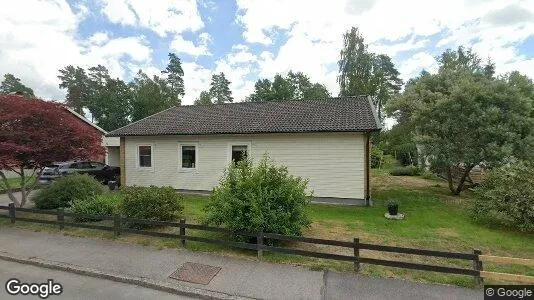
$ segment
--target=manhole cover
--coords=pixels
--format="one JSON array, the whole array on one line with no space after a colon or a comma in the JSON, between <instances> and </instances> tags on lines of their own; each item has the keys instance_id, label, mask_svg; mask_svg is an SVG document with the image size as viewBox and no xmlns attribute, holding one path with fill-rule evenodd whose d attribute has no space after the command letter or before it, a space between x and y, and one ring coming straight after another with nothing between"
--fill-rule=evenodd
<instances>
[{"instance_id":1,"label":"manhole cover","mask_svg":"<svg viewBox=\"0 0 534 300\"><path fill-rule=\"evenodd\" d=\"M183 281L194 283L207 285L217 274L221 268L212 266L194 263L186 262L179 268L168 277Z\"/></svg>"}]
</instances>

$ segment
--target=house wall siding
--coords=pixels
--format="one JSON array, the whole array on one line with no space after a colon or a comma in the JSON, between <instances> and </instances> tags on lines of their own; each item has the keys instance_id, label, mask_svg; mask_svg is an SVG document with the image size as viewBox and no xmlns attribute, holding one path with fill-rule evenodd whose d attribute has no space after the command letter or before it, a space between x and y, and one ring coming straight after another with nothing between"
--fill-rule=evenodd
<instances>
[{"instance_id":1,"label":"house wall siding","mask_svg":"<svg viewBox=\"0 0 534 300\"><path fill-rule=\"evenodd\" d=\"M216 186L230 160L231 150L231 145L249 145L252 158L257 161L266 152L276 162L287 166L291 174L309 179L309 187L316 197L329 197L363 199L364 195L365 150L364 145L365 139L363 134L355 133L312 133L308 134L270 134L246 135L177 136L125 137L125 144L126 184L143 186L154 185L158 186L169 185L177 189L192 190L210 190ZM179 155L179 143L193 143L198 145L198 164L195 171L186 170L180 170ZM153 145L153 151L152 169L138 168L137 149L138 145Z\"/></svg>"}]
</instances>

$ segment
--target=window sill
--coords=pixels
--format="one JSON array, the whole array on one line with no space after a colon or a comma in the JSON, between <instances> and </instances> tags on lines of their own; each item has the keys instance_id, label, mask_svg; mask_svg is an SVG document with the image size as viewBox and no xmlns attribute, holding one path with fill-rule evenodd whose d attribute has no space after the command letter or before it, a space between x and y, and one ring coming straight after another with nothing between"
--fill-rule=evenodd
<instances>
[{"instance_id":1,"label":"window sill","mask_svg":"<svg viewBox=\"0 0 534 300\"><path fill-rule=\"evenodd\" d=\"M137 166L137 170L143 171L147 171L152 172L154 171L154 167L145 167Z\"/></svg>"},{"instance_id":2,"label":"window sill","mask_svg":"<svg viewBox=\"0 0 534 300\"><path fill-rule=\"evenodd\" d=\"M178 171L181 173L188 173L195 172L196 174L197 170L196 168L180 168Z\"/></svg>"}]
</instances>

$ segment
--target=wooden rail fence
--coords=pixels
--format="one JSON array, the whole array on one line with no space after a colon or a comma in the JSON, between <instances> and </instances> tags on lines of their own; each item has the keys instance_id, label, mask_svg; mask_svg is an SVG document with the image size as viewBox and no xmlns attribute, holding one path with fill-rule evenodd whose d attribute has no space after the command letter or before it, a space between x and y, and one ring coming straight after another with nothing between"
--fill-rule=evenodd
<instances>
[{"instance_id":1,"label":"wooden rail fence","mask_svg":"<svg viewBox=\"0 0 534 300\"><path fill-rule=\"evenodd\" d=\"M471 253L452 252L370 244L360 242L359 238L355 238L351 241L343 241L306 237L300 237L260 232L256 234L230 230L223 228L186 223L185 219L175 222L125 218L118 215L108 216L100 216L70 213L60 209L52 211L24 208L16 208L12 203L7 206L0 206L0 210L8 210L8 215L0 214L0 218L9 218L11 223L21 221L53 225L57 225L61 231L65 227L72 227L111 231L117 237L123 233L127 233L158 237L179 239L183 246L188 241L207 243L257 251L258 259L262 259L264 251L351 262L353 263L355 272L359 272L362 264L376 265L463 275L472 276L477 284L482 284L483 278L528 283L534 283L534 276L500 273L483 271L483 262L490 263L505 263L534 266L534 259L525 259L482 255L481 251L475 250ZM472 268L464 268L433 265L363 257L359 254L361 250L370 250L374 251L454 259L472 261ZM336 254L276 246L264 243L265 240L270 241L282 241L334 246L353 249L353 255ZM201 237L186 234L186 229L221 233L242 236L256 239L256 243L250 243ZM155 226L165 226L179 228L179 234L151 231L127 226L133 224ZM108 226L65 221L65 217L70 217L113 221L113 226ZM56 216L56 220L49 220L30 218L18 216L16 212L26 212L30 213Z\"/></svg>"}]
</instances>

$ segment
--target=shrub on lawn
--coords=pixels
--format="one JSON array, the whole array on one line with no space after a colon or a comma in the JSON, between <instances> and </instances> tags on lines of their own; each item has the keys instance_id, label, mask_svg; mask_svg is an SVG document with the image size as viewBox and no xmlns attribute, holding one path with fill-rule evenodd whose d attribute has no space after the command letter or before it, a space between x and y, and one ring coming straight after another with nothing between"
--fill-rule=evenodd
<instances>
[{"instance_id":1,"label":"shrub on lawn","mask_svg":"<svg viewBox=\"0 0 534 300\"><path fill-rule=\"evenodd\" d=\"M123 196L123 200L119 207L120 214L125 217L129 218L155 220L156 221L172 221L176 220L181 216L183 209L183 197L176 192L172 187L160 187L152 186L148 187L130 186L121 188ZM141 227L137 225L133 227Z\"/></svg>"},{"instance_id":2,"label":"shrub on lawn","mask_svg":"<svg viewBox=\"0 0 534 300\"><path fill-rule=\"evenodd\" d=\"M471 206L471 211L473 219L486 224L529 232L534 232L534 164L518 163L490 171L486 179L480 186L475 189L475 196Z\"/></svg>"},{"instance_id":3,"label":"shrub on lawn","mask_svg":"<svg viewBox=\"0 0 534 300\"><path fill-rule=\"evenodd\" d=\"M118 208L122 201L122 195L119 193L107 193L100 195L96 195L88 199L84 200L75 199L71 204L67 211L78 214L82 214L100 216L109 216L114 214L118 212ZM95 221L102 220L99 218L88 218L78 217L74 219L80 222L91 221Z\"/></svg>"},{"instance_id":4,"label":"shrub on lawn","mask_svg":"<svg viewBox=\"0 0 534 300\"><path fill-rule=\"evenodd\" d=\"M249 160L242 161L236 164L232 163L226 170L220 182L219 186L214 189L205 208L204 224L223 225L230 229L252 233L256 233L262 230L266 232L297 236L301 234L303 227L307 227L311 223L306 213L306 207L309 202L308 195L306 194L307 180L293 176L288 173L287 167L275 165L266 155L256 166Z\"/></svg>"},{"instance_id":5,"label":"shrub on lawn","mask_svg":"<svg viewBox=\"0 0 534 300\"><path fill-rule=\"evenodd\" d=\"M86 200L96 195L101 195L104 191L104 186L92 177L86 174L72 174L57 178L52 184L36 191L32 199L34 202L36 207L40 209L53 209L69 207L71 201L75 199L82 201Z\"/></svg>"},{"instance_id":6,"label":"shrub on lawn","mask_svg":"<svg viewBox=\"0 0 534 300\"><path fill-rule=\"evenodd\" d=\"M436 180L440 178L434 173L430 171L424 171L420 174L422 178L430 180Z\"/></svg>"},{"instance_id":7,"label":"shrub on lawn","mask_svg":"<svg viewBox=\"0 0 534 300\"><path fill-rule=\"evenodd\" d=\"M379 148L375 146L371 148L370 159L370 164L371 168L380 168L382 165L384 157L384 152Z\"/></svg>"},{"instance_id":8,"label":"shrub on lawn","mask_svg":"<svg viewBox=\"0 0 534 300\"><path fill-rule=\"evenodd\" d=\"M420 174L420 170L417 166L411 165L409 166L401 167L397 167L393 168L390 172L390 175L397 176L415 176Z\"/></svg>"}]
</instances>

